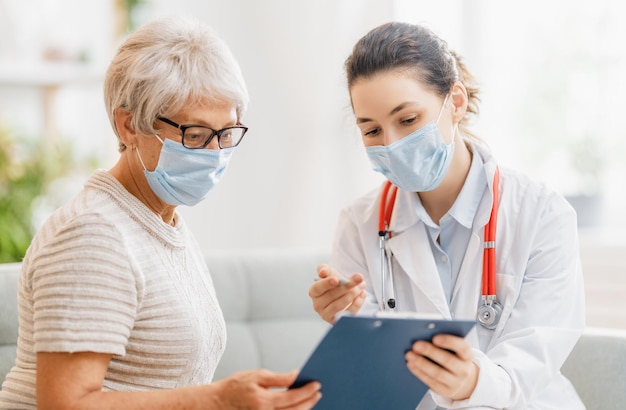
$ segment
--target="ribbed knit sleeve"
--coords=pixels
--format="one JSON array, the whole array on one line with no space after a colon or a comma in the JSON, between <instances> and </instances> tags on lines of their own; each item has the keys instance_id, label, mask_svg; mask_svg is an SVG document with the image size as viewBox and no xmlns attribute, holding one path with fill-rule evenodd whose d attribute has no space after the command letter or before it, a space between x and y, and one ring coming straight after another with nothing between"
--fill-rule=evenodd
<instances>
[{"instance_id":1,"label":"ribbed knit sleeve","mask_svg":"<svg viewBox=\"0 0 626 410\"><path fill-rule=\"evenodd\" d=\"M46 244L32 264L31 279L33 306L35 352L64 352L90 351L118 355L123 355L137 314L138 304L138 284L131 268L128 256L117 229L99 215L86 213L66 222L56 233L54 239Z\"/></svg>"}]
</instances>

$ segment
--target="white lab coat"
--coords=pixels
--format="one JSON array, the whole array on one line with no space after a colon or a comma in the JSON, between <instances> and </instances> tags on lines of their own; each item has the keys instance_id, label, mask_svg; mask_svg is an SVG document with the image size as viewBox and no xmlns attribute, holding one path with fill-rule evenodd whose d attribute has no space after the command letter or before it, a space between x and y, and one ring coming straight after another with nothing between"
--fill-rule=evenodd
<instances>
[{"instance_id":1,"label":"white lab coat","mask_svg":"<svg viewBox=\"0 0 626 410\"><path fill-rule=\"evenodd\" d=\"M497 296L504 309L496 330L488 330L477 324L467 339L474 349L475 360L480 369L478 384L469 400L453 402L433 393L427 394L417 409L454 408L545 409L584 409L583 405L569 381L560 373L560 369L582 332L584 325L584 297L582 273L579 257L576 216L570 205L560 196L516 172L500 167L500 200L497 229ZM454 287L451 304L447 302L429 243L425 226L413 211L418 199L415 193L399 191L391 225L395 235L388 242L394 255L394 281L398 310L438 315L442 317L475 320L477 309L481 302L482 243L484 226L488 221L493 199L492 186L496 162L484 148L477 145L472 150L482 157L489 186L479 205L467 251ZM329 264L345 275L361 272L366 279L368 298L360 313L367 313L379 310L381 279L377 229L380 188L355 201L341 213Z\"/></svg>"}]
</instances>

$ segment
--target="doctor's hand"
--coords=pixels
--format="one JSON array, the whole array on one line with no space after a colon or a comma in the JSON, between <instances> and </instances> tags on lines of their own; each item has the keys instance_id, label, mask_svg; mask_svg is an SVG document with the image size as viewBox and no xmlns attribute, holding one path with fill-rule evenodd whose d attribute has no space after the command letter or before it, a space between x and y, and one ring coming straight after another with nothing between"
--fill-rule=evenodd
<instances>
[{"instance_id":1,"label":"doctor's hand","mask_svg":"<svg viewBox=\"0 0 626 410\"><path fill-rule=\"evenodd\" d=\"M332 325L336 316L339 312L346 311L356 314L360 309L366 298L365 290L366 286L363 276L358 273L353 274L349 279L348 283L343 285L340 282L341 275L336 270L325 264L321 264L317 268L318 277L322 280L318 280L309 288L309 295L312 300L314 309L319 315L323 319Z\"/></svg>"},{"instance_id":2,"label":"doctor's hand","mask_svg":"<svg viewBox=\"0 0 626 410\"><path fill-rule=\"evenodd\" d=\"M413 344L412 349L405 354L408 369L435 393L453 400L463 400L469 398L475 389L478 379L480 369L473 361L473 352L471 347L465 339L451 335L441 334L434 337L432 343L424 341L418 341Z\"/></svg>"}]
</instances>

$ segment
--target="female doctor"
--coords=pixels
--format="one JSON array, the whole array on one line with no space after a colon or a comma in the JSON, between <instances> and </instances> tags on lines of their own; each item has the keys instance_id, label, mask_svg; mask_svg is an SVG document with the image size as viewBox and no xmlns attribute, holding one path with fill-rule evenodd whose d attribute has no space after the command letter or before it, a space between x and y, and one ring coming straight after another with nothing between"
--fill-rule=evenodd
<instances>
[{"instance_id":1,"label":"female doctor","mask_svg":"<svg viewBox=\"0 0 626 410\"><path fill-rule=\"evenodd\" d=\"M375 28L358 41L345 65L352 106L365 148L373 168L391 182L360 198L341 212L330 263L318 266L318 279L309 290L315 311L330 324L338 312L369 313L381 310L437 315L444 318L477 320L476 328L465 339L441 334L429 342L416 342L405 356L408 369L431 389L417 408L579 409L584 407L571 384L559 371L584 328L584 292L578 252L576 214L562 197L519 173L500 166L484 145L467 130L467 121L478 112L477 88L465 66L440 38L424 27L401 23L389 23ZM347 285L339 280L342 276L349 278Z\"/></svg>"}]
</instances>

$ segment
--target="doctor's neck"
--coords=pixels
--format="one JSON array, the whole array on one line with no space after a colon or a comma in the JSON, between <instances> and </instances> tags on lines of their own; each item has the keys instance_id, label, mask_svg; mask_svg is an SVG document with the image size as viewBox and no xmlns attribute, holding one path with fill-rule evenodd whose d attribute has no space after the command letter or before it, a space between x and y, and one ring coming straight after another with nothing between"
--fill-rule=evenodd
<instances>
[{"instance_id":1,"label":"doctor's neck","mask_svg":"<svg viewBox=\"0 0 626 410\"><path fill-rule=\"evenodd\" d=\"M472 153L471 149L461 136L457 133L455 137L455 148L452 161L446 175L440 185L435 189L431 191L417 193L426 211L433 221L438 224L440 220L452 207L462 189L470 169L472 158Z\"/></svg>"}]
</instances>

